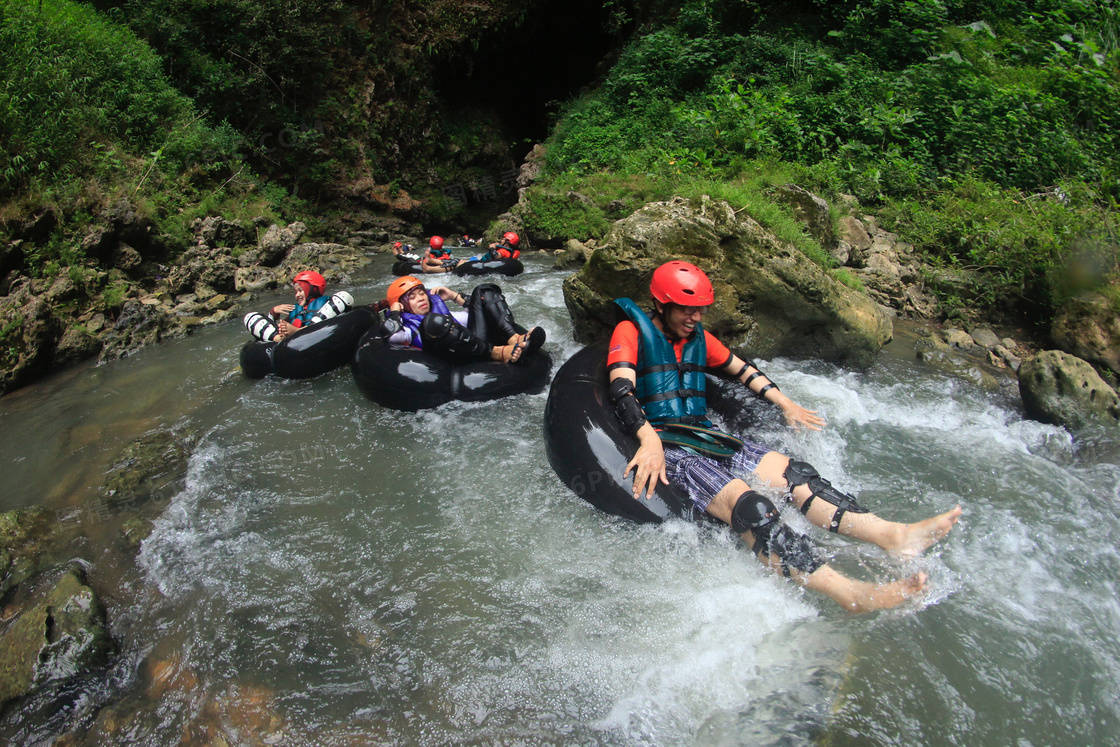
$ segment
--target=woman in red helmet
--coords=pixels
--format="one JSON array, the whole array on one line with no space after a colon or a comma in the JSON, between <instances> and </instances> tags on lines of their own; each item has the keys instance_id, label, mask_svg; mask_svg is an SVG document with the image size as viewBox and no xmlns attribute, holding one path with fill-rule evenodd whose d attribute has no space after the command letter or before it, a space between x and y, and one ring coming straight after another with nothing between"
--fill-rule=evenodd
<instances>
[{"instance_id":1,"label":"woman in red helmet","mask_svg":"<svg viewBox=\"0 0 1120 747\"><path fill-rule=\"evenodd\" d=\"M313 271L303 271L296 274L292 282L296 303L275 305L270 311L271 319L255 312L246 315L244 322L251 334L263 341L281 341L303 327L336 316L352 307L354 302L352 296L344 291L329 296L325 296L326 280L320 273Z\"/></svg>"},{"instance_id":2,"label":"woman in red helmet","mask_svg":"<svg viewBox=\"0 0 1120 747\"><path fill-rule=\"evenodd\" d=\"M659 481L685 489L696 507L733 527L763 562L809 588L826 594L853 612L894 606L923 590L925 574L883 584L856 581L843 576L823 562L808 538L783 525L778 510L767 497L751 489L744 478L750 474L754 483L787 490L789 500L814 524L874 544L902 556L915 556L949 532L961 514L961 507L913 524L900 524L879 518L824 480L812 466L715 428L707 418L706 370L718 371L738 379L755 395L780 407L789 425L820 431L824 419L790 400L757 367L740 359L703 328L702 321L715 296L712 285L703 270L683 261L671 261L655 269L650 288L654 312L648 314L627 297L615 301L628 318L615 327L608 354L609 396L624 431L638 438L639 445L625 472L634 471L633 498L650 497Z\"/></svg>"},{"instance_id":3,"label":"woman in red helmet","mask_svg":"<svg viewBox=\"0 0 1120 747\"><path fill-rule=\"evenodd\" d=\"M496 284L487 283L477 286L469 297L444 287L426 288L418 278L407 276L396 279L390 286L386 294L387 316L380 331L390 343L415 347L461 362L489 360L515 364L541 347L547 335L541 326L528 331L516 323L500 289ZM463 307L465 311L450 311L448 302Z\"/></svg>"}]
</instances>

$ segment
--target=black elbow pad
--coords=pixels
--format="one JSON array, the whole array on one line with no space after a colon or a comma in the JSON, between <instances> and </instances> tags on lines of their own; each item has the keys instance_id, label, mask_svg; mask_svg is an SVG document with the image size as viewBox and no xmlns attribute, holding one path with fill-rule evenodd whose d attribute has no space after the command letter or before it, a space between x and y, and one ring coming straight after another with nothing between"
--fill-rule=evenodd
<instances>
[{"instance_id":1,"label":"black elbow pad","mask_svg":"<svg viewBox=\"0 0 1120 747\"><path fill-rule=\"evenodd\" d=\"M628 435L635 435L638 431L647 421L643 410L634 393L634 386L632 382L622 376L612 381L609 388L609 397L619 419L622 431Z\"/></svg>"}]
</instances>

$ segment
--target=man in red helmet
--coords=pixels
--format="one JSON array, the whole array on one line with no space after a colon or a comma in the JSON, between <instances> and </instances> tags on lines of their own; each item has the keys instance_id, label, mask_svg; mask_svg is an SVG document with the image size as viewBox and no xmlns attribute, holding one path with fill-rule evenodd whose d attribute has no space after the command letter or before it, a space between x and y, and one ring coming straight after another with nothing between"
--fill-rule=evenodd
<instances>
[{"instance_id":1,"label":"man in red helmet","mask_svg":"<svg viewBox=\"0 0 1120 747\"><path fill-rule=\"evenodd\" d=\"M325 296L326 280L320 273L313 271L303 271L295 275L292 282L295 296L295 304L278 304L270 310L271 319L253 311L245 316L244 323L251 334L263 341L281 341L301 328L335 316L348 310L354 303L352 296L344 291L329 296Z\"/></svg>"},{"instance_id":2,"label":"man in red helmet","mask_svg":"<svg viewBox=\"0 0 1120 747\"><path fill-rule=\"evenodd\" d=\"M432 236L429 241L429 248L420 261L421 271L425 273L448 273L459 263L454 260L449 249L445 245L442 236Z\"/></svg>"},{"instance_id":3,"label":"man in red helmet","mask_svg":"<svg viewBox=\"0 0 1120 747\"><path fill-rule=\"evenodd\" d=\"M822 478L813 466L715 428L707 418L706 370L721 372L739 380L755 395L778 406L790 425L819 431L824 422L817 412L797 405L758 369L737 356L703 328L702 320L715 297L711 282L700 268L682 261L670 261L656 269L650 285L654 313L648 315L630 299L615 299L627 318L615 327L608 354L609 394L623 428L638 439L639 445L625 472L634 472L634 499L651 496L659 481L685 489L697 508L732 526L763 562L806 587L824 593L852 612L892 607L921 592L927 580L924 573L884 584L857 581L843 576L822 561L809 539L782 523L778 510L767 497L751 489L743 477L751 475L755 483L787 490L789 499L813 524L875 544L900 556L915 556L949 532L961 514L961 507L911 525L880 519Z\"/></svg>"}]
</instances>

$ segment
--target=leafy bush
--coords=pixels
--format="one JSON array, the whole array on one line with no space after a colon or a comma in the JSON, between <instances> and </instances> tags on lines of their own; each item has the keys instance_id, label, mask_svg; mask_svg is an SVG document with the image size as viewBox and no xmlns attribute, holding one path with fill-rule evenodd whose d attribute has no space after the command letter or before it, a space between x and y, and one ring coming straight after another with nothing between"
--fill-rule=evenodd
<instances>
[{"instance_id":1,"label":"leafy bush","mask_svg":"<svg viewBox=\"0 0 1120 747\"><path fill-rule=\"evenodd\" d=\"M1057 189L1031 194L1012 191L973 178L949 185L947 189L920 202L912 200L888 201L881 215L933 262L969 270L981 279L968 302L985 307L1009 303L1029 318L1044 323L1065 300L1080 291L1101 286L1117 278L1120 248L1116 239L1120 226L1114 213L1098 208L1092 193L1072 193Z\"/></svg>"}]
</instances>

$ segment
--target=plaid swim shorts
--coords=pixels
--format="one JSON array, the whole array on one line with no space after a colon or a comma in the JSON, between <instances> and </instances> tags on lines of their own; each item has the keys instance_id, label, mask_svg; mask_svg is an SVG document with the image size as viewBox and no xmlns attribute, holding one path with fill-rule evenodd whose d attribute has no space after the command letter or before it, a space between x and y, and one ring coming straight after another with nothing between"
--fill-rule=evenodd
<instances>
[{"instance_id":1,"label":"plaid swim shorts","mask_svg":"<svg viewBox=\"0 0 1120 747\"><path fill-rule=\"evenodd\" d=\"M686 490L698 511L705 511L714 496L732 480L754 471L763 457L773 449L744 439L744 445L727 461L717 460L711 457L694 454L682 448L666 444L664 449L667 475L671 483Z\"/></svg>"}]
</instances>

